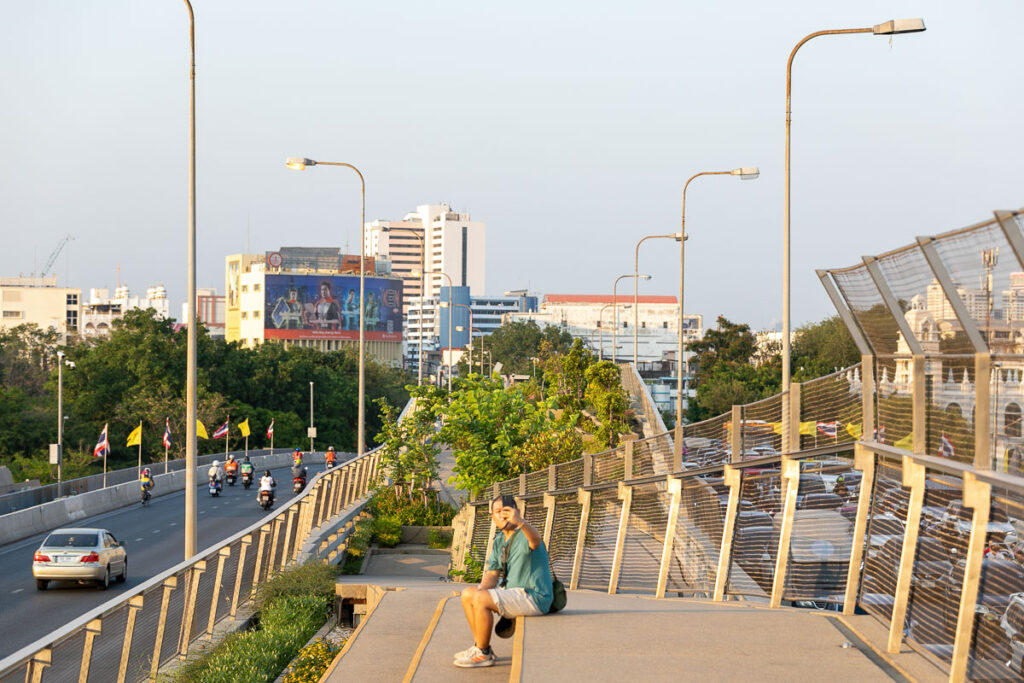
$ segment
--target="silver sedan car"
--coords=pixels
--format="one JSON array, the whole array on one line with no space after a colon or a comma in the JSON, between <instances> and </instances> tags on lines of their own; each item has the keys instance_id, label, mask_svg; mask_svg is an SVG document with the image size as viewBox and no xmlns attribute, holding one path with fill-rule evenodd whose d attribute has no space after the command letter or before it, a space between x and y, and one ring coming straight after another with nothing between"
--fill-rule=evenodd
<instances>
[{"instance_id":1,"label":"silver sedan car","mask_svg":"<svg viewBox=\"0 0 1024 683\"><path fill-rule=\"evenodd\" d=\"M109 531L99 528L63 528L51 532L34 554L32 568L38 590L46 590L50 581L93 581L101 589L106 589L114 577L122 583L127 577L127 554L123 544L118 542Z\"/></svg>"}]
</instances>

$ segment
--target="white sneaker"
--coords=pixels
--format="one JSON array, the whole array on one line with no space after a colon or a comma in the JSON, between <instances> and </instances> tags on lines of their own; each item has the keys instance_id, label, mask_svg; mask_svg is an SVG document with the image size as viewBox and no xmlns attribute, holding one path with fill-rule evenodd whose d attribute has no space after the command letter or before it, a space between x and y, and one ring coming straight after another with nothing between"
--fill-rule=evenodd
<instances>
[{"instance_id":1,"label":"white sneaker","mask_svg":"<svg viewBox=\"0 0 1024 683\"><path fill-rule=\"evenodd\" d=\"M496 658L492 650L490 654L485 654L482 650L474 645L469 654L465 657L454 661L454 666L462 668L468 668L485 667L494 666Z\"/></svg>"},{"instance_id":2,"label":"white sneaker","mask_svg":"<svg viewBox=\"0 0 1024 683\"><path fill-rule=\"evenodd\" d=\"M476 647L474 643L474 645L467 649L456 653L453 656L453 661L458 661L458 660L467 658L473 652Z\"/></svg>"}]
</instances>

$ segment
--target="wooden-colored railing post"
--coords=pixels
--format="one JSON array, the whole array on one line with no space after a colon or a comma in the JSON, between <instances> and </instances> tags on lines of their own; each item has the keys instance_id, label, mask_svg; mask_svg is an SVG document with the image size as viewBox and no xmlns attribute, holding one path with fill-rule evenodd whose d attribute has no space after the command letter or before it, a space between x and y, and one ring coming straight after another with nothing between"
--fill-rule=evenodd
<instances>
[{"instance_id":1,"label":"wooden-colored railing post","mask_svg":"<svg viewBox=\"0 0 1024 683\"><path fill-rule=\"evenodd\" d=\"M666 482L666 492L669 498L669 510L656 589L656 597L662 599L665 595L673 551L673 546L678 520L681 496L682 480L669 475Z\"/></svg>"},{"instance_id":2,"label":"wooden-colored railing post","mask_svg":"<svg viewBox=\"0 0 1024 683\"><path fill-rule=\"evenodd\" d=\"M608 589L608 594L615 594L617 591L622 562L625 541L628 530L633 488L620 480L618 484L618 497L621 501L620 517ZM627 453L631 455L631 449L627 449Z\"/></svg>"}]
</instances>

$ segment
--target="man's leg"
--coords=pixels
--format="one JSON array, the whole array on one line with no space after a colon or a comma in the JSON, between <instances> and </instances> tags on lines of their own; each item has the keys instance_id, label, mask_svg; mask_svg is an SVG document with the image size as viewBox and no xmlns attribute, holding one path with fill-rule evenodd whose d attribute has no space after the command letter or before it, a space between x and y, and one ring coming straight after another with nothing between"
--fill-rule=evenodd
<instances>
[{"instance_id":1,"label":"man's leg","mask_svg":"<svg viewBox=\"0 0 1024 683\"><path fill-rule=\"evenodd\" d=\"M472 627L475 644L482 650L486 651L489 647L493 625L493 616L498 610L488 590L477 590L474 596L472 608L474 619Z\"/></svg>"}]
</instances>

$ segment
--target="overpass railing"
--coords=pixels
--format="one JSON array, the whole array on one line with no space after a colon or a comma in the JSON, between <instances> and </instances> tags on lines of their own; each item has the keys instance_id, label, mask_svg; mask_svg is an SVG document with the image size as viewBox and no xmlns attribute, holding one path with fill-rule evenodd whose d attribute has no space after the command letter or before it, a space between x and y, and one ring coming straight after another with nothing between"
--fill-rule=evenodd
<instances>
[{"instance_id":1,"label":"overpass railing","mask_svg":"<svg viewBox=\"0 0 1024 683\"><path fill-rule=\"evenodd\" d=\"M211 639L216 623L253 604L258 586L298 559L304 544L317 542L313 531L349 507L346 522L354 521L353 511L365 503L377 472L380 451L376 449L330 470L316 474L302 493L255 524L158 575L125 594L98 607L60 629L0 661L0 683L57 680L135 681L154 677L161 666L175 659L184 659L191 644L200 639ZM312 556L322 562L340 555L337 534L327 544L316 545Z\"/></svg>"}]
</instances>

